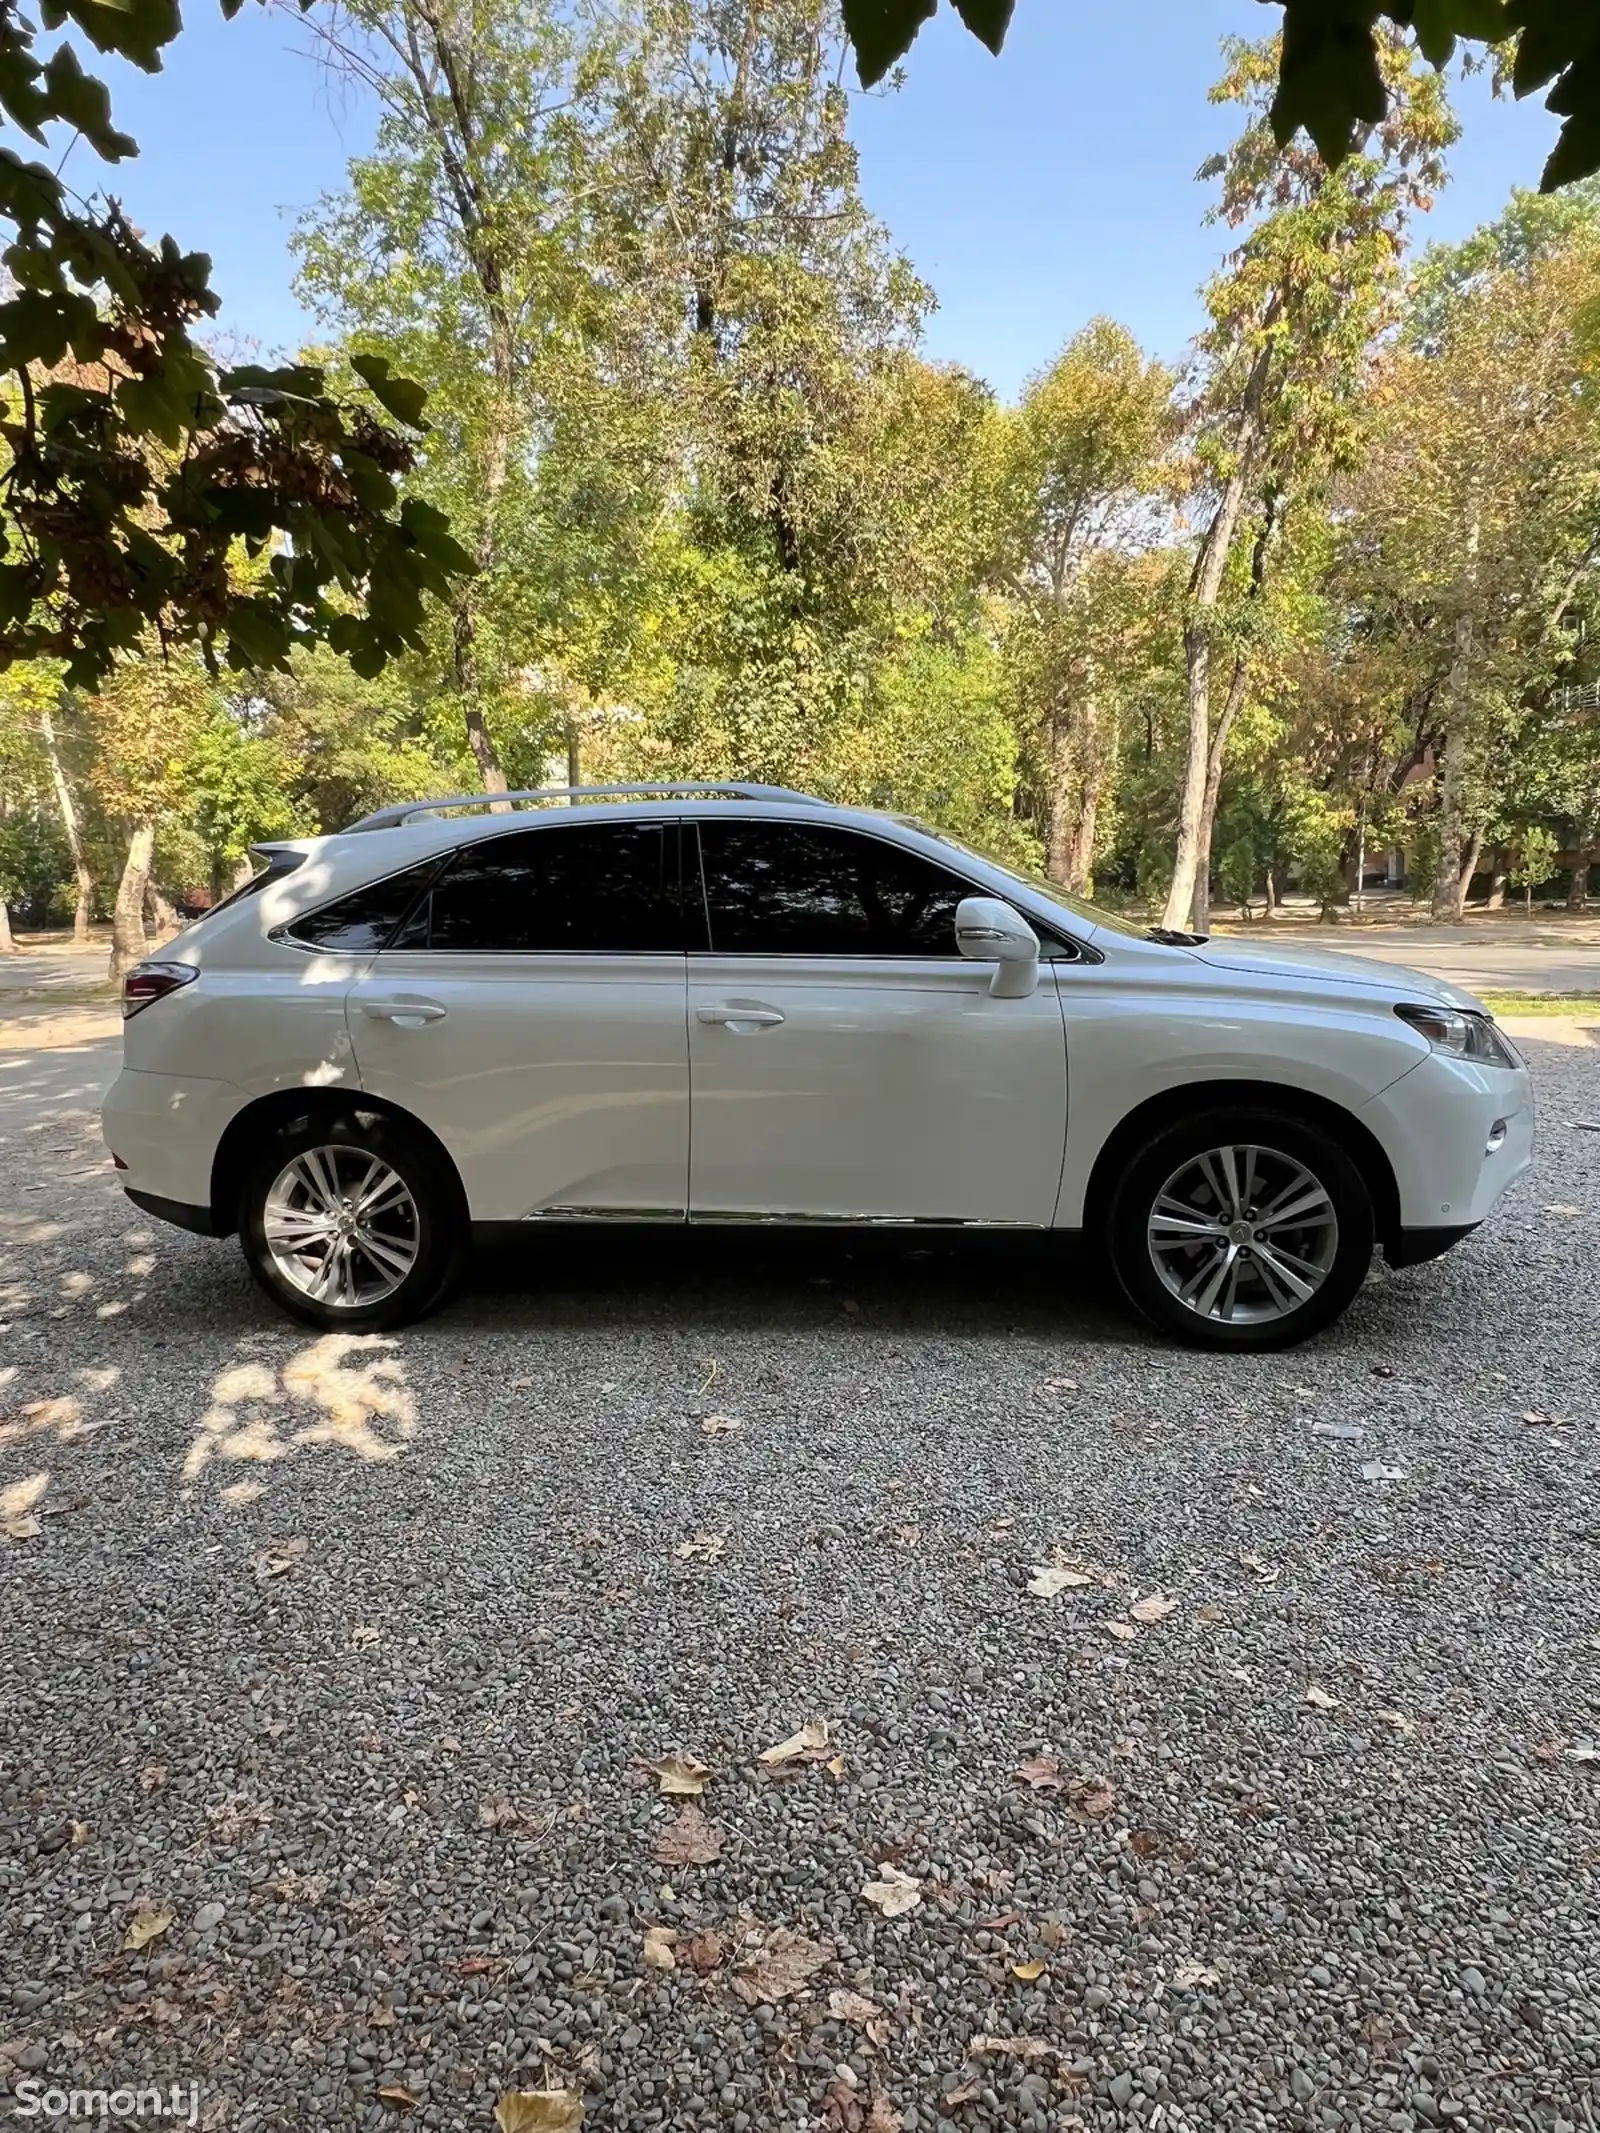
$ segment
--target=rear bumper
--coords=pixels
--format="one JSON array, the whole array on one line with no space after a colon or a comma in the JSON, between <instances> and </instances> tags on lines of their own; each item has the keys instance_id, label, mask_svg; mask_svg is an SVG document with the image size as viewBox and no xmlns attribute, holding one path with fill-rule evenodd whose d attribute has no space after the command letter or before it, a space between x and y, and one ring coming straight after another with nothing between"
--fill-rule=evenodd
<instances>
[{"instance_id":1,"label":"rear bumper","mask_svg":"<svg viewBox=\"0 0 1600 2133\"><path fill-rule=\"evenodd\" d=\"M176 1220L150 1201L209 1212L212 1194L212 1169L217 1146L229 1121L251 1100L247 1091L227 1081L169 1076L124 1068L108 1093L102 1112L102 1134L107 1148L126 1166L120 1178L131 1199L151 1212Z\"/></svg>"},{"instance_id":2,"label":"rear bumper","mask_svg":"<svg viewBox=\"0 0 1600 2133\"><path fill-rule=\"evenodd\" d=\"M194 1205L165 1198L130 1187L124 1187L129 1200L143 1211L160 1220L200 1235L214 1237L222 1234L215 1221L210 1205Z\"/></svg>"}]
</instances>

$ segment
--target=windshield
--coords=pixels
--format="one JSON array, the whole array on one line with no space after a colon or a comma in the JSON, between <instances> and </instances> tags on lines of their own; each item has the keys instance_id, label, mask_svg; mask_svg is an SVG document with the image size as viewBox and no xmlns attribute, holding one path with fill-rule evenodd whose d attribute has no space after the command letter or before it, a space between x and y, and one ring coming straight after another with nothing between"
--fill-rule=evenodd
<instances>
[{"instance_id":1,"label":"windshield","mask_svg":"<svg viewBox=\"0 0 1600 2133\"><path fill-rule=\"evenodd\" d=\"M978 846L919 823L918 827L923 829L940 843L976 858L1028 889L1043 896L1072 914L1086 925L1138 938L1145 937L1148 929L1089 901L1071 894L1043 875L1016 867Z\"/></svg>"}]
</instances>

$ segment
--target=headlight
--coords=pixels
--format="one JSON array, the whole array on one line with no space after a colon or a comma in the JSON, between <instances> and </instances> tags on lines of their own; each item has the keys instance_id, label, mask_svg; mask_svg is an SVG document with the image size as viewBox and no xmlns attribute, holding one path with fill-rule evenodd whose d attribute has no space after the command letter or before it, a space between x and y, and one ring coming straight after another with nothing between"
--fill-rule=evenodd
<instances>
[{"instance_id":1,"label":"headlight","mask_svg":"<svg viewBox=\"0 0 1600 2133\"><path fill-rule=\"evenodd\" d=\"M1399 1002L1394 1012L1425 1036L1434 1049L1456 1057L1516 1069L1524 1063L1488 1014L1439 1006Z\"/></svg>"}]
</instances>

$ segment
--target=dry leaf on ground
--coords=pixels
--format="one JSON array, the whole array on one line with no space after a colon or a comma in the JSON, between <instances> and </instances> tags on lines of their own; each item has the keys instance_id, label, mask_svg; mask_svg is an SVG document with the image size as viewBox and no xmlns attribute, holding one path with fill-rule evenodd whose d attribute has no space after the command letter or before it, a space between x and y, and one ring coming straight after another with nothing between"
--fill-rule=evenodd
<instances>
[{"instance_id":1,"label":"dry leaf on ground","mask_svg":"<svg viewBox=\"0 0 1600 2133\"><path fill-rule=\"evenodd\" d=\"M1217 1970L1192 1959L1187 1959L1179 1964L1174 1974L1174 1984L1185 1989L1214 1986L1220 1983L1220 1975Z\"/></svg>"},{"instance_id":2,"label":"dry leaf on ground","mask_svg":"<svg viewBox=\"0 0 1600 2133\"><path fill-rule=\"evenodd\" d=\"M977 2034L971 2039L967 2048L969 2058L989 2055L1014 2057L1029 2060L1042 2058L1050 2055L1054 2047L1044 2040L1031 2037L1005 2037L987 2034Z\"/></svg>"},{"instance_id":3,"label":"dry leaf on ground","mask_svg":"<svg viewBox=\"0 0 1600 2133\"><path fill-rule=\"evenodd\" d=\"M1158 1593L1151 1593L1134 1602L1128 1609L1130 1619L1141 1624L1154 1624L1163 1621L1176 1611L1179 1602Z\"/></svg>"},{"instance_id":4,"label":"dry leaf on ground","mask_svg":"<svg viewBox=\"0 0 1600 2133\"><path fill-rule=\"evenodd\" d=\"M690 1798L701 1794L715 1772L690 1755L678 1754L664 1758L646 1768L657 1778L660 1794L671 1797Z\"/></svg>"},{"instance_id":5,"label":"dry leaf on ground","mask_svg":"<svg viewBox=\"0 0 1600 2133\"><path fill-rule=\"evenodd\" d=\"M1016 1963L1011 1966L1013 1976L1022 1982L1033 1982L1043 1976L1047 1967L1046 1962L1040 1958L1024 1963Z\"/></svg>"},{"instance_id":6,"label":"dry leaf on ground","mask_svg":"<svg viewBox=\"0 0 1600 2133\"><path fill-rule=\"evenodd\" d=\"M1105 1624L1106 1632L1116 1640L1122 1642L1130 1642L1135 1640L1138 1634L1136 1627L1130 1623L1119 1621L1110 1621Z\"/></svg>"},{"instance_id":7,"label":"dry leaf on ground","mask_svg":"<svg viewBox=\"0 0 1600 2133\"><path fill-rule=\"evenodd\" d=\"M381 1631L376 1626L358 1623L352 1629L349 1640L352 1648L358 1649L369 1648L378 1644L381 1639Z\"/></svg>"},{"instance_id":8,"label":"dry leaf on ground","mask_svg":"<svg viewBox=\"0 0 1600 2133\"><path fill-rule=\"evenodd\" d=\"M1102 1819L1111 1813L1115 1804L1115 1792L1108 1780L1101 1776L1091 1776L1073 1780L1068 1789L1068 1800L1075 1813L1084 1819Z\"/></svg>"},{"instance_id":9,"label":"dry leaf on ground","mask_svg":"<svg viewBox=\"0 0 1600 2133\"><path fill-rule=\"evenodd\" d=\"M731 1981L734 1990L748 2005L775 2004L807 1990L811 1976L834 1960L835 1950L831 1943L813 1941L792 1928L780 1927L767 1931L757 1928L747 1932L735 1957L735 1974Z\"/></svg>"},{"instance_id":10,"label":"dry leaf on ground","mask_svg":"<svg viewBox=\"0 0 1600 2133\"><path fill-rule=\"evenodd\" d=\"M152 1762L143 1767L139 1774L138 1782L141 1790L148 1793L163 1789L168 1781L169 1772L166 1763Z\"/></svg>"},{"instance_id":11,"label":"dry leaf on ground","mask_svg":"<svg viewBox=\"0 0 1600 2133\"><path fill-rule=\"evenodd\" d=\"M1035 1791L1061 1791L1064 1781L1062 1767L1056 1756L1040 1755L1026 1759L1013 1773L1017 1780Z\"/></svg>"},{"instance_id":12,"label":"dry leaf on ground","mask_svg":"<svg viewBox=\"0 0 1600 2133\"><path fill-rule=\"evenodd\" d=\"M1224 1624L1227 1618L1223 1609L1215 1604L1208 1603L1197 1609L1195 1617L1196 1621L1211 1626Z\"/></svg>"},{"instance_id":13,"label":"dry leaf on ground","mask_svg":"<svg viewBox=\"0 0 1600 2133\"><path fill-rule=\"evenodd\" d=\"M643 1935L643 1957L646 1967L663 1970L671 1970L676 1968L675 1948L679 1938L677 1929L658 1925L645 1928Z\"/></svg>"},{"instance_id":14,"label":"dry leaf on ground","mask_svg":"<svg viewBox=\"0 0 1600 2133\"><path fill-rule=\"evenodd\" d=\"M708 1931L681 1943L677 1951L681 1964L701 1976L708 1975L722 1966L726 1956L726 1949L722 1937L714 1931Z\"/></svg>"},{"instance_id":15,"label":"dry leaf on ground","mask_svg":"<svg viewBox=\"0 0 1600 2133\"><path fill-rule=\"evenodd\" d=\"M1315 1684L1306 1687L1304 1702L1322 1711L1329 1712L1340 1708L1339 1700Z\"/></svg>"},{"instance_id":16,"label":"dry leaf on ground","mask_svg":"<svg viewBox=\"0 0 1600 2133\"><path fill-rule=\"evenodd\" d=\"M704 1418L700 1426L703 1433L713 1436L726 1433L738 1432L744 1426L739 1419L729 1416L714 1414Z\"/></svg>"},{"instance_id":17,"label":"dry leaf on ground","mask_svg":"<svg viewBox=\"0 0 1600 2133\"><path fill-rule=\"evenodd\" d=\"M574 2133L582 2126L584 2107L581 2095L564 2088L544 2091L516 2091L503 2093L495 2109L495 2122L501 2133Z\"/></svg>"},{"instance_id":18,"label":"dry leaf on ground","mask_svg":"<svg viewBox=\"0 0 1600 2133\"><path fill-rule=\"evenodd\" d=\"M1248 1570L1263 1584L1276 1583L1281 1574L1280 1567L1268 1562L1254 1551L1240 1550L1237 1557L1240 1566Z\"/></svg>"},{"instance_id":19,"label":"dry leaf on ground","mask_svg":"<svg viewBox=\"0 0 1600 2133\"><path fill-rule=\"evenodd\" d=\"M1084 1571L1063 1564L1034 1565L1026 1588L1031 1595L1049 1600L1068 1590L1083 1588L1095 1584L1097 1580Z\"/></svg>"},{"instance_id":20,"label":"dry leaf on ground","mask_svg":"<svg viewBox=\"0 0 1600 2133\"><path fill-rule=\"evenodd\" d=\"M900 2113L891 2106L886 2095L879 2091L874 2094L870 2111L865 2123L864 2133L902 2133L904 2121Z\"/></svg>"},{"instance_id":21,"label":"dry leaf on ground","mask_svg":"<svg viewBox=\"0 0 1600 2133\"><path fill-rule=\"evenodd\" d=\"M410 2110L415 2108L420 2100L417 2096L400 2084L390 2084L377 2089L375 2093L378 2100L398 2110Z\"/></svg>"},{"instance_id":22,"label":"dry leaf on ground","mask_svg":"<svg viewBox=\"0 0 1600 2133\"><path fill-rule=\"evenodd\" d=\"M1397 1710L1383 1710L1378 1713L1379 1719L1403 1735L1408 1736L1414 1735L1417 1729L1415 1721L1405 1714Z\"/></svg>"},{"instance_id":23,"label":"dry leaf on ground","mask_svg":"<svg viewBox=\"0 0 1600 2133\"><path fill-rule=\"evenodd\" d=\"M726 1553L727 1535L701 1532L678 1544L673 1552L677 1559L713 1563L720 1561Z\"/></svg>"},{"instance_id":24,"label":"dry leaf on ground","mask_svg":"<svg viewBox=\"0 0 1600 2133\"><path fill-rule=\"evenodd\" d=\"M43 1528L40 1519L29 1512L0 1521L0 1531L8 1541L21 1542L38 1538L42 1535Z\"/></svg>"},{"instance_id":25,"label":"dry leaf on ground","mask_svg":"<svg viewBox=\"0 0 1600 2133\"><path fill-rule=\"evenodd\" d=\"M143 1949L167 1933L173 1922L171 1913L151 1911L138 1915L130 1923L122 1945L124 1951L136 1952Z\"/></svg>"},{"instance_id":26,"label":"dry leaf on ground","mask_svg":"<svg viewBox=\"0 0 1600 2133\"><path fill-rule=\"evenodd\" d=\"M862 2025L881 2015L882 2009L866 1996L852 1990L836 1988L829 1994L827 2005L829 2018L836 2021L847 2021Z\"/></svg>"},{"instance_id":27,"label":"dry leaf on ground","mask_svg":"<svg viewBox=\"0 0 1600 2133\"><path fill-rule=\"evenodd\" d=\"M306 1553L308 1544L303 1537L270 1543L257 1552L251 1563L256 1576L262 1582L288 1574Z\"/></svg>"},{"instance_id":28,"label":"dry leaf on ground","mask_svg":"<svg viewBox=\"0 0 1600 2133\"><path fill-rule=\"evenodd\" d=\"M759 1764L769 1768L779 1768L794 1761L822 1759L830 1744L830 1734L827 1720L819 1718L807 1721L797 1733L759 1753Z\"/></svg>"},{"instance_id":29,"label":"dry leaf on ground","mask_svg":"<svg viewBox=\"0 0 1600 2133\"><path fill-rule=\"evenodd\" d=\"M1549 1215L1565 1218L1580 1218L1584 1211L1579 1206L1568 1203L1547 1204L1543 1212Z\"/></svg>"},{"instance_id":30,"label":"dry leaf on ground","mask_svg":"<svg viewBox=\"0 0 1600 2133\"><path fill-rule=\"evenodd\" d=\"M709 1819L700 1808L691 1802L682 1808L676 1818L658 1837L653 1854L658 1863L672 1867L710 1864L720 1856L724 1838L721 1827Z\"/></svg>"},{"instance_id":31,"label":"dry leaf on ground","mask_svg":"<svg viewBox=\"0 0 1600 2133\"><path fill-rule=\"evenodd\" d=\"M867 1883L861 1892L864 1900L875 1907L887 1918L903 1915L920 1905L922 1882L915 1877L907 1875L894 1865L884 1865L880 1870L880 1878Z\"/></svg>"}]
</instances>

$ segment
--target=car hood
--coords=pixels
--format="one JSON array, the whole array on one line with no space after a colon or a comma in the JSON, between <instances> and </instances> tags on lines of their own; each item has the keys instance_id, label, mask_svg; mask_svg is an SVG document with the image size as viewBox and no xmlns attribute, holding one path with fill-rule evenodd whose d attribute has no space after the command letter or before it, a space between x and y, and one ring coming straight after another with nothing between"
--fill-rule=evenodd
<instances>
[{"instance_id":1,"label":"car hood","mask_svg":"<svg viewBox=\"0 0 1600 2133\"><path fill-rule=\"evenodd\" d=\"M1276 976L1313 982L1328 982L1379 989L1394 998L1438 1003L1481 1011L1481 1002L1471 993L1453 983L1406 966L1338 950L1312 947L1281 949L1275 944L1248 942L1214 937L1207 945L1188 951L1212 968L1260 976Z\"/></svg>"}]
</instances>

